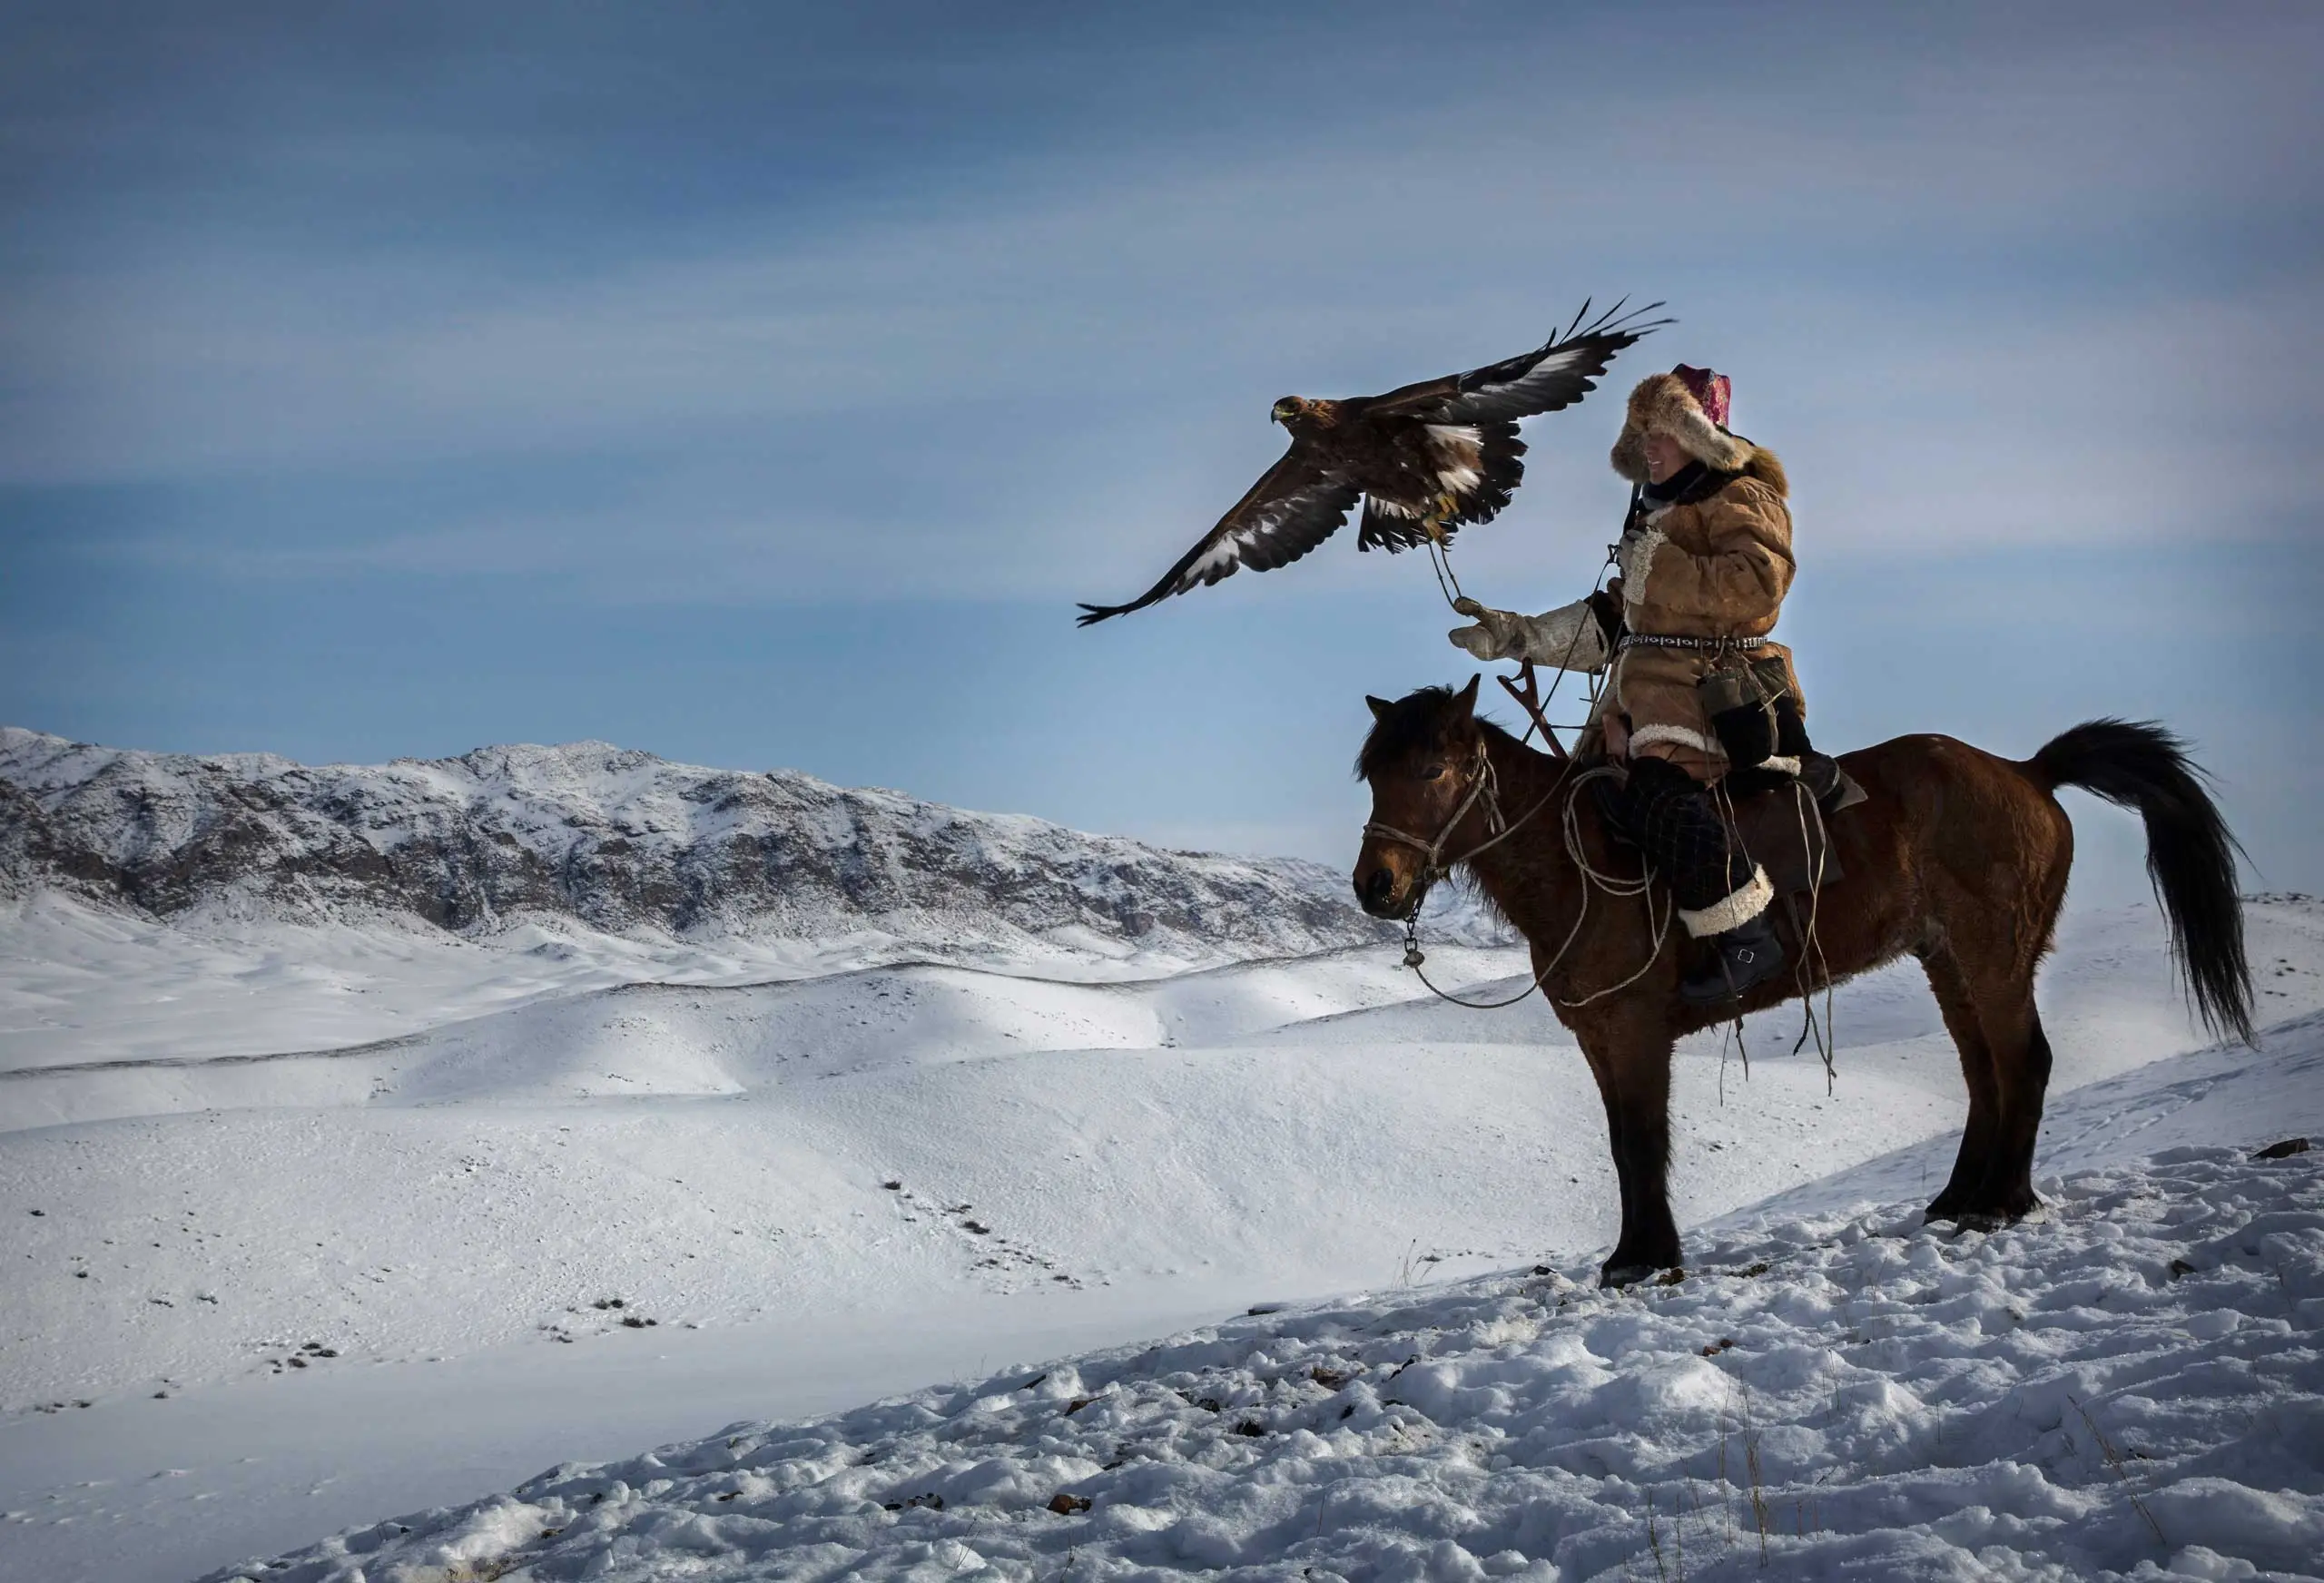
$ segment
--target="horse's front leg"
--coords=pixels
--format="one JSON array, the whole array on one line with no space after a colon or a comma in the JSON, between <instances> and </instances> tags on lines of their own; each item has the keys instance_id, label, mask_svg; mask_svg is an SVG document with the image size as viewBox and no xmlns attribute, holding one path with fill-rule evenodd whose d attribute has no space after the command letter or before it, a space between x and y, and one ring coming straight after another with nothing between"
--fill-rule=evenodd
<instances>
[{"instance_id":1,"label":"horse's front leg","mask_svg":"<svg viewBox=\"0 0 2324 1583\"><path fill-rule=\"evenodd\" d=\"M1681 1262L1679 1238L1668 1202L1669 1107L1673 1036L1658 1016L1616 1012L1576 1029L1603 1099L1620 1194L1621 1230L1614 1249L1600 1269L1601 1286L1623 1286Z\"/></svg>"}]
</instances>

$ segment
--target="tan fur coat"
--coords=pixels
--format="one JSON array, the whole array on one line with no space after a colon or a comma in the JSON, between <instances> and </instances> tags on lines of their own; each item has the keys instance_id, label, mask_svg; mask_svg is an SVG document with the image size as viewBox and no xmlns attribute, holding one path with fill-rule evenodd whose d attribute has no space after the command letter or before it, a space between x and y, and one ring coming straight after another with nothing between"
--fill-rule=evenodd
<instances>
[{"instance_id":1,"label":"tan fur coat","mask_svg":"<svg viewBox=\"0 0 2324 1583\"><path fill-rule=\"evenodd\" d=\"M1789 650L1762 640L1773 630L1795 572L1786 476L1775 455L1753 445L1738 476L1704 500L1666 506L1632 527L1618 552L1622 575L1610 586L1623 600L1627 625L1631 634L1742 640L1732 653L1747 661L1781 655L1789 676ZM1697 683L1720 662L1711 651L1640 645L1625 647L1615 660L1608 699L1627 719L1630 753L1667 759L1702 780L1716 779L1728 765L1697 695Z\"/></svg>"}]
</instances>

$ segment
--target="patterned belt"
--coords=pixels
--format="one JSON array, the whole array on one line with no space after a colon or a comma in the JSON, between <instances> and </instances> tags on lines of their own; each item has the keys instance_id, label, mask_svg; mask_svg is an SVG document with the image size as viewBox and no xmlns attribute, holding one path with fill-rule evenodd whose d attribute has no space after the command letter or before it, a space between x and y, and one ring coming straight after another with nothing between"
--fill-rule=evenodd
<instances>
[{"instance_id":1,"label":"patterned belt","mask_svg":"<svg viewBox=\"0 0 2324 1583\"><path fill-rule=\"evenodd\" d=\"M1618 649L1628 649L1637 645L1691 650L1715 651L1761 646L1773 642L1770 637L1701 637L1630 634L1623 634L1618 644Z\"/></svg>"}]
</instances>

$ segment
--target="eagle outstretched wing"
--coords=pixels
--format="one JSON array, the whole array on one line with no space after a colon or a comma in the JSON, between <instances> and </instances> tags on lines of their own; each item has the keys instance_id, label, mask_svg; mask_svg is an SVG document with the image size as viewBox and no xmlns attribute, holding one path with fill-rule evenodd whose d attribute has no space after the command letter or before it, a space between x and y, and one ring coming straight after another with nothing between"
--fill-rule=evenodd
<instances>
[{"instance_id":1,"label":"eagle outstretched wing","mask_svg":"<svg viewBox=\"0 0 2324 1583\"><path fill-rule=\"evenodd\" d=\"M1369 412L1404 412L1439 422L1473 422L1514 419L1564 408L1590 392L1617 353L1671 320L1641 320L1664 305L1659 301L1625 312L1626 298L1584 326L1590 304L1587 301L1566 329L1538 349L1476 369L1399 388L1365 403Z\"/></svg>"},{"instance_id":2,"label":"eagle outstretched wing","mask_svg":"<svg viewBox=\"0 0 2324 1583\"><path fill-rule=\"evenodd\" d=\"M1590 391L1618 352L1672 320L1643 320L1662 303L1625 311L1627 298L1589 322L1588 300L1565 329L1539 349L1488 366L1371 397L1325 402L1287 397L1273 415L1294 432L1293 447L1212 529L1140 598L1121 605L1080 605L1084 627L1228 576L1244 565L1264 571L1298 560L1340 527L1359 497L1367 501L1357 547L1394 552L1427 542L1445 543L1459 525L1489 521L1509 504L1524 474L1517 419L1569 407Z\"/></svg>"},{"instance_id":3,"label":"eagle outstretched wing","mask_svg":"<svg viewBox=\"0 0 2324 1583\"><path fill-rule=\"evenodd\" d=\"M1267 571L1299 559L1340 528L1363 489L1337 472L1305 442L1297 442L1252 487L1239 502L1147 592L1130 603L1111 606L1081 604L1078 624L1084 626L1139 609L1196 586L1217 583L1244 565Z\"/></svg>"}]
</instances>

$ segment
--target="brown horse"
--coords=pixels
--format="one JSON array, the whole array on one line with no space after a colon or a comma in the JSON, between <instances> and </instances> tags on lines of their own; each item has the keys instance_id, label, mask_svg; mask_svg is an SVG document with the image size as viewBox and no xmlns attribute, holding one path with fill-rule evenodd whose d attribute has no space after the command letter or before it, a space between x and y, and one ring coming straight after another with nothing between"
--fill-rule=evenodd
<instances>
[{"instance_id":1,"label":"brown horse","mask_svg":"<svg viewBox=\"0 0 2324 1583\"><path fill-rule=\"evenodd\" d=\"M1794 973L1753 990L1741 1008L1758 1011L1912 953L1921 960L1963 1063L1970 1108L1955 1166L1926 1215L1989 1227L2019 1219L2037 1204L2030 1171L2053 1057L2034 1006L2034 970L2049 949L2072 866L2073 829L2053 789L2073 784L2142 813L2147 830L2150 871L2194 1004L2209 1026L2249 1040L2250 992L2235 882L2235 843L2180 742L2156 725L2101 719L2069 729L2024 762L2008 762L1943 735L1903 736L1842 759L1869 800L1831 819L1831 847L1845 878L1817 899L1814 943L1804 946L1791 909L1772 909ZM1461 868L1529 942L1541 989L1577 1039L1600 1089L1620 1183L1622 1229L1600 1280L1616 1286L1680 1263L1680 1244L1665 1194L1673 1041L1736 1014L1688 1008L1676 993L1688 941L1669 925L1668 897L1589 895L1588 929L1576 928L1590 881L1575 854L1601 874L1639 877L1641 860L1610 833L1573 762L1536 752L1474 713L1477 681L1462 690L1426 688L1393 703L1369 699L1376 722L1356 764L1374 793L1374 814L1353 877L1363 907L1376 917L1408 918L1434 878Z\"/></svg>"}]
</instances>

